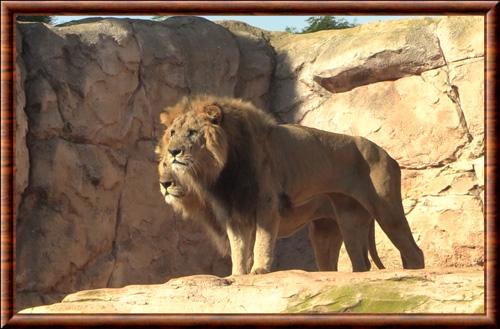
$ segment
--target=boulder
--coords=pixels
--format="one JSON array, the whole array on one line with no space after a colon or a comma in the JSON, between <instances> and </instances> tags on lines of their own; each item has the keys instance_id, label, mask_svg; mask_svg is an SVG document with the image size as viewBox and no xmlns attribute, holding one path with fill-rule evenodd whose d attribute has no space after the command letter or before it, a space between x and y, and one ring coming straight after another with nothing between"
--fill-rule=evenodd
<instances>
[{"instance_id":1,"label":"boulder","mask_svg":"<svg viewBox=\"0 0 500 329\"><path fill-rule=\"evenodd\" d=\"M383 81L393 81L406 76L415 75L443 66L445 62L440 51L438 38L433 32L435 21L431 19L416 19L414 20L402 20L394 22L392 24L378 23L367 24L352 28L347 31L338 30L327 43L323 45L311 68L314 81L332 93L342 93L357 87ZM374 30L378 31L374 39Z\"/></svg>"}]
</instances>

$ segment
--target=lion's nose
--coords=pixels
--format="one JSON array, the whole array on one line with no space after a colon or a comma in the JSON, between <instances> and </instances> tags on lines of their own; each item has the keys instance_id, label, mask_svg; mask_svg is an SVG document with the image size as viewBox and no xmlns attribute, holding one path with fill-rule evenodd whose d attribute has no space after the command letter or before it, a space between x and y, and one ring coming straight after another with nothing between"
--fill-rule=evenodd
<instances>
[{"instance_id":1,"label":"lion's nose","mask_svg":"<svg viewBox=\"0 0 500 329\"><path fill-rule=\"evenodd\" d=\"M161 185L166 189L170 186L172 185L172 181L163 181L165 182L160 182Z\"/></svg>"},{"instance_id":2,"label":"lion's nose","mask_svg":"<svg viewBox=\"0 0 500 329\"><path fill-rule=\"evenodd\" d=\"M174 157L180 153L181 153L181 149L169 149L169 153L173 156L174 156Z\"/></svg>"}]
</instances>

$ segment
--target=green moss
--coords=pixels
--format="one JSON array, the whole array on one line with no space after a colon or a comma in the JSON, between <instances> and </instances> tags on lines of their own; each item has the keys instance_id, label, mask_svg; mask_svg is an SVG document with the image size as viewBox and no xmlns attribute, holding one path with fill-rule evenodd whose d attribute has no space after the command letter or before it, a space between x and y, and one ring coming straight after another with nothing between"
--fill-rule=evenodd
<instances>
[{"instance_id":1,"label":"green moss","mask_svg":"<svg viewBox=\"0 0 500 329\"><path fill-rule=\"evenodd\" d=\"M340 286L331 288L313 296L309 295L297 296L290 302L286 312L348 312L371 313L394 313L415 312L417 308L430 299L426 296L421 295L405 296L401 293L402 286L399 280L382 280L374 282ZM421 281L420 278L405 278L404 286L415 284Z\"/></svg>"},{"instance_id":2,"label":"green moss","mask_svg":"<svg viewBox=\"0 0 500 329\"><path fill-rule=\"evenodd\" d=\"M401 313L415 311L417 307L425 303L429 298L425 296L418 295L405 298L401 298L401 295L396 298L374 298L362 300L356 305L343 311L345 312L374 313Z\"/></svg>"}]
</instances>

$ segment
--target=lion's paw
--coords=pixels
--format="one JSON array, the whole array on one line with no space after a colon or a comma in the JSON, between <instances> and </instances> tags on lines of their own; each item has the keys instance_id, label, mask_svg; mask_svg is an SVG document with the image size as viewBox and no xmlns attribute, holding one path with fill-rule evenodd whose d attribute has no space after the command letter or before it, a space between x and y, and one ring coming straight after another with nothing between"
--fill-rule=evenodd
<instances>
[{"instance_id":1,"label":"lion's paw","mask_svg":"<svg viewBox=\"0 0 500 329\"><path fill-rule=\"evenodd\" d=\"M255 268L257 269L252 269L250 273L252 275L265 274L270 272L270 270L263 268Z\"/></svg>"}]
</instances>

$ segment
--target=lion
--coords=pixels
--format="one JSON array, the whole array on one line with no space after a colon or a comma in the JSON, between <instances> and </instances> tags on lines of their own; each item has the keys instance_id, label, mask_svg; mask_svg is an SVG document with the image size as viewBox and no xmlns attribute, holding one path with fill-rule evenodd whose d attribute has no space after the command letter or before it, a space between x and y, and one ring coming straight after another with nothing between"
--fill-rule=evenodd
<instances>
[{"instance_id":1,"label":"lion","mask_svg":"<svg viewBox=\"0 0 500 329\"><path fill-rule=\"evenodd\" d=\"M308 224L310 240L312 245L318 270L323 271L337 271L339 254L343 239L336 221L336 214L330 200L325 196L320 196L299 207L290 207L286 200L282 200L280 207L283 211L284 220L280 221L278 233L278 238L287 237L301 229L304 225ZM209 205L200 200L186 189L180 186L175 180L168 162L166 166L159 165L160 185L160 190L165 200L174 210L185 218L196 218L201 223L221 254L226 255L229 250L226 243L224 229L217 221ZM356 220L349 221L352 230L360 233L364 240L360 241L347 240L347 249L353 256L351 260L353 271L368 271L372 267L368 258L368 251L378 269L385 269L376 250L373 219L365 212L356 214ZM355 259L356 255L363 255L363 259ZM361 249L360 253L352 253L356 249ZM348 245L354 241L356 245ZM248 262L247 269L252 263Z\"/></svg>"},{"instance_id":2,"label":"lion","mask_svg":"<svg viewBox=\"0 0 500 329\"><path fill-rule=\"evenodd\" d=\"M414 239L403 209L401 195L401 175L398 163L382 148L365 138L358 136L349 136L291 124L279 124L267 113L240 99L204 95L185 99L159 116L161 121L166 122L173 118L172 123L162 136L164 163L169 163L177 180L199 198L209 204L216 218L226 229L230 244L233 275L248 273L246 261L253 256L252 274L268 273L271 268L274 247L282 217L280 213L280 199L283 195L293 207L302 205L318 196L326 195L332 200L341 195L348 203L355 201L376 220L400 253L404 269L414 269L425 268L424 256ZM340 232L349 231L345 224L346 220L338 220ZM343 234L344 241L352 237L348 234ZM343 217L342 206L339 211L339 218Z\"/></svg>"}]
</instances>

